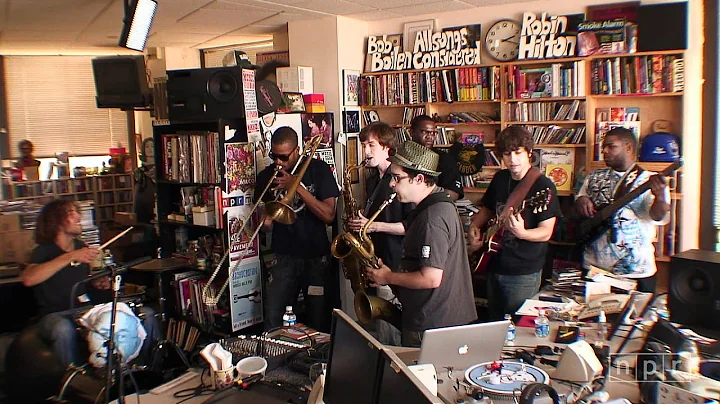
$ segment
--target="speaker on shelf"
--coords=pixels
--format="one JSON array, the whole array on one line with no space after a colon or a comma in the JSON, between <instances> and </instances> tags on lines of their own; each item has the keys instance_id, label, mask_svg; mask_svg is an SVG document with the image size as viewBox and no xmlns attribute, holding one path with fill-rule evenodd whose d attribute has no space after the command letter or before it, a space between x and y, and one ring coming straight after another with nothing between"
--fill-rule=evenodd
<instances>
[{"instance_id":1,"label":"speaker on shelf","mask_svg":"<svg viewBox=\"0 0 720 404\"><path fill-rule=\"evenodd\" d=\"M534 167L540 168L542 159L541 156L541 151L536 149L532 149L531 162L531 166Z\"/></svg>"},{"instance_id":2,"label":"speaker on shelf","mask_svg":"<svg viewBox=\"0 0 720 404\"><path fill-rule=\"evenodd\" d=\"M671 258L668 303L672 321L685 325L693 325L711 329L720 330L720 253L700 250L689 250L676 254Z\"/></svg>"},{"instance_id":3,"label":"speaker on shelf","mask_svg":"<svg viewBox=\"0 0 720 404\"><path fill-rule=\"evenodd\" d=\"M241 67L228 67L179 70L171 70L167 72L168 76L167 86L169 117L171 122L188 122L226 118L239 118L244 117L243 92Z\"/></svg>"}]
</instances>

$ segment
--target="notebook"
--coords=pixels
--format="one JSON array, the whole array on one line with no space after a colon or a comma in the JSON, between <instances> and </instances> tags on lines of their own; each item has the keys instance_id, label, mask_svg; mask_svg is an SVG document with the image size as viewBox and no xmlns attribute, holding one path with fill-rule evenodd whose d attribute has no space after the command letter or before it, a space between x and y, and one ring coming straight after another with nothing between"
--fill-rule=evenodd
<instances>
[{"instance_id":1,"label":"notebook","mask_svg":"<svg viewBox=\"0 0 720 404\"><path fill-rule=\"evenodd\" d=\"M436 369L451 366L456 369L464 369L476 364L500 359L510 321L505 320L493 322L425 330L419 354L418 364L424 364L429 363L435 365Z\"/></svg>"}]
</instances>

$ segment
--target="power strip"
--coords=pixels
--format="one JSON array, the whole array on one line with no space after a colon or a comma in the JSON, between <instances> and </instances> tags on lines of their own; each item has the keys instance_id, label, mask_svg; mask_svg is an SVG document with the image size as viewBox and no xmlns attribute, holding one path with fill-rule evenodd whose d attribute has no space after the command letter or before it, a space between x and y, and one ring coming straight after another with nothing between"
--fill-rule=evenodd
<instances>
[{"instance_id":1,"label":"power strip","mask_svg":"<svg viewBox=\"0 0 720 404\"><path fill-rule=\"evenodd\" d=\"M172 389L181 385L195 378L200 376L200 374L192 370L188 370L187 372L180 376L166 383L156 387L150 390L149 393L157 395L161 395Z\"/></svg>"}]
</instances>

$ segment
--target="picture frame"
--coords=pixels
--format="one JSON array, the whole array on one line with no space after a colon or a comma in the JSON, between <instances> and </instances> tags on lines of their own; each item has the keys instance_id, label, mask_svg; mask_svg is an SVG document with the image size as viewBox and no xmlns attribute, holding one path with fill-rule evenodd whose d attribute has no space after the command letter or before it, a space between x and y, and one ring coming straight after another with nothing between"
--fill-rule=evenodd
<instances>
[{"instance_id":1,"label":"picture frame","mask_svg":"<svg viewBox=\"0 0 720 404\"><path fill-rule=\"evenodd\" d=\"M360 158L360 142L358 134L347 134L346 161L346 166L351 166L359 164ZM359 170L352 170L351 174L351 184L357 184L360 182L359 175Z\"/></svg>"},{"instance_id":2,"label":"picture frame","mask_svg":"<svg viewBox=\"0 0 720 404\"><path fill-rule=\"evenodd\" d=\"M305 113L305 104L303 94L299 92L283 92L282 94L283 104L279 112L284 113Z\"/></svg>"},{"instance_id":3,"label":"picture frame","mask_svg":"<svg viewBox=\"0 0 720 404\"><path fill-rule=\"evenodd\" d=\"M418 32L427 30L434 31L434 19L420 21L410 22L405 23L403 27L403 51L410 52L414 52L414 46L416 34Z\"/></svg>"},{"instance_id":4,"label":"picture frame","mask_svg":"<svg viewBox=\"0 0 720 404\"><path fill-rule=\"evenodd\" d=\"M356 70L347 69L343 69L343 105L348 106L359 106L359 91L360 75L360 71Z\"/></svg>"},{"instance_id":5,"label":"picture frame","mask_svg":"<svg viewBox=\"0 0 720 404\"><path fill-rule=\"evenodd\" d=\"M345 110L342 112L343 122L343 131L347 133L360 133L360 110Z\"/></svg>"}]
</instances>

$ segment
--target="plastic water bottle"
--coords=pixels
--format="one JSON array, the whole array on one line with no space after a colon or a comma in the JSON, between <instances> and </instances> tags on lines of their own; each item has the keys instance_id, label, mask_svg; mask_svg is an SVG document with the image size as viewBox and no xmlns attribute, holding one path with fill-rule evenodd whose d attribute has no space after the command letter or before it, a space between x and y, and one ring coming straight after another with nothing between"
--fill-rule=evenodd
<instances>
[{"instance_id":1,"label":"plastic water bottle","mask_svg":"<svg viewBox=\"0 0 720 404\"><path fill-rule=\"evenodd\" d=\"M607 318L605 313L602 309L598 316L598 333L601 341L605 342L607 338L608 334L608 327Z\"/></svg>"},{"instance_id":2,"label":"plastic water bottle","mask_svg":"<svg viewBox=\"0 0 720 404\"><path fill-rule=\"evenodd\" d=\"M535 327L535 336L542 338L546 338L549 336L550 326L549 320L545 314L545 310L539 310L539 315L534 319Z\"/></svg>"},{"instance_id":3,"label":"plastic water bottle","mask_svg":"<svg viewBox=\"0 0 720 404\"><path fill-rule=\"evenodd\" d=\"M506 342L510 342L515 340L516 336L516 328L513 322L512 321L512 317L509 313L505 315L505 320L511 321L510 322L507 332L506 338Z\"/></svg>"},{"instance_id":4,"label":"plastic water bottle","mask_svg":"<svg viewBox=\"0 0 720 404\"><path fill-rule=\"evenodd\" d=\"M283 326L292 326L296 325L297 321L297 317L293 311L292 306L286 306L286 310L283 316Z\"/></svg>"}]
</instances>

